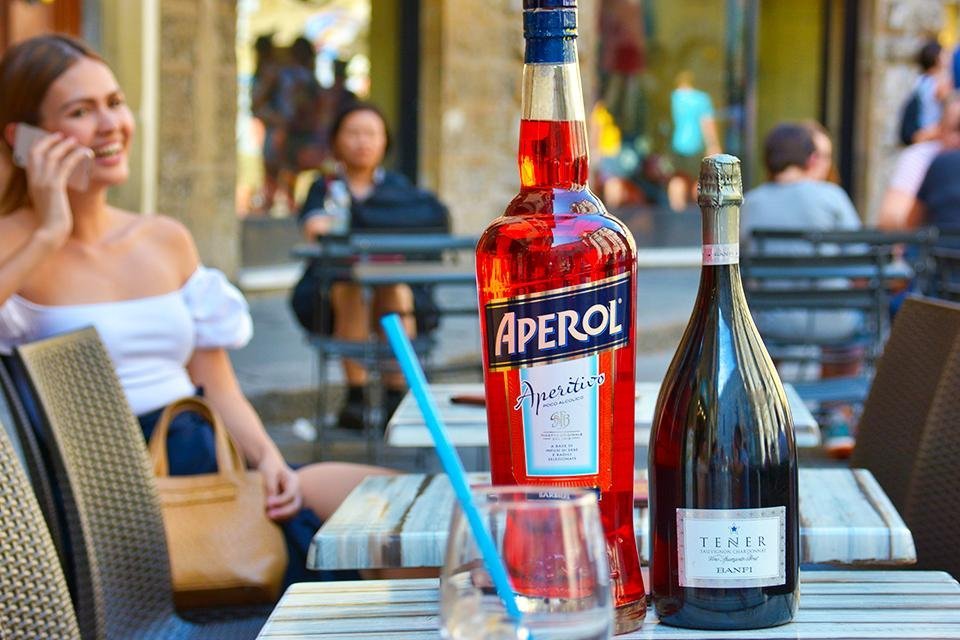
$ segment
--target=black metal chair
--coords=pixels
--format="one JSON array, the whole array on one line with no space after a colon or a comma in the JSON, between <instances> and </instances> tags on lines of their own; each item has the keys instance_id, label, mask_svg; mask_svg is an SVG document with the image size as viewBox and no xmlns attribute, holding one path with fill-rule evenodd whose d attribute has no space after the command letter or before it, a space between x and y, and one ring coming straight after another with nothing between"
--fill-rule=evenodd
<instances>
[{"instance_id":1,"label":"black metal chair","mask_svg":"<svg viewBox=\"0 0 960 640\"><path fill-rule=\"evenodd\" d=\"M936 247L931 251L934 264L934 274L929 287L930 296L953 301L960 301L960 249Z\"/></svg>"},{"instance_id":2,"label":"black metal chair","mask_svg":"<svg viewBox=\"0 0 960 640\"><path fill-rule=\"evenodd\" d=\"M784 312L796 330L788 334L760 321L761 333L784 378L792 382L803 400L820 405L822 416L824 403L862 404L870 386L876 360L881 353L888 333L891 292L915 282L924 287L931 272L930 247L937 237L935 228L906 233L890 233L873 230L809 231L758 229L752 232L748 253L743 260L744 282L751 310L755 315ZM858 374L824 378L820 374L821 367L857 361L862 365ZM862 323L845 335L823 336L823 328L833 322L850 324L859 317ZM902 246L908 246L912 249L903 253Z\"/></svg>"},{"instance_id":3,"label":"black metal chair","mask_svg":"<svg viewBox=\"0 0 960 640\"><path fill-rule=\"evenodd\" d=\"M332 362L348 359L362 363L368 371L369 380L364 389L364 420L363 439L366 445L368 460L382 461L383 449L381 425L384 419L384 391L381 380L384 371L397 370L390 347L384 340L372 339L361 341L345 340L332 335L329 290L335 282L354 279L354 264L370 262L374 264L384 256L403 256L409 260L438 262L444 253L473 249L475 238L451 236L443 229L426 229L411 232L365 230L348 238L320 238L314 245L303 245L294 249L293 256L309 259L308 269L312 272L319 295L314 297L314 326L308 331L307 340L316 353L317 388L314 458L322 459L328 455L327 443L342 439L343 433L331 434L334 423L332 391L329 381L329 368ZM417 287L436 300L428 318L422 317L422 304L418 304L418 322L427 321L437 324L444 315L476 313L476 307L463 308L450 305L436 295L435 287L448 281L458 283L463 278L444 271L441 264L409 282L417 296ZM421 334L413 340L414 349L430 373L439 370L431 364L437 340L432 331ZM463 368L477 368L475 363L463 367L449 367L451 371ZM367 286L379 284L371 280Z\"/></svg>"}]
</instances>

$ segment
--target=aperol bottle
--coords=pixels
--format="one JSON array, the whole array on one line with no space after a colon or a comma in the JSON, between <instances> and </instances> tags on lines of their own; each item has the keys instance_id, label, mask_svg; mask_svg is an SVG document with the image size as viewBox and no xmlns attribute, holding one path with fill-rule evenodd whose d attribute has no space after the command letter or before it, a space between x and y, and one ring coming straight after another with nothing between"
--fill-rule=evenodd
<instances>
[{"instance_id":1,"label":"aperol bottle","mask_svg":"<svg viewBox=\"0 0 960 640\"><path fill-rule=\"evenodd\" d=\"M608 552L619 634L639 627L645 614L645 598L633 522L635 356L634 341L636 255L635 242L625 225L607 213L602 203L587 187L588 159L584 109L576 49L576 0L524 0L525 63L523 73L519 155L521 188L502 216L491 222L477 246L477 268L492 479L497 484L593 487L597 492Z\"/></svg>"}]
</instances>

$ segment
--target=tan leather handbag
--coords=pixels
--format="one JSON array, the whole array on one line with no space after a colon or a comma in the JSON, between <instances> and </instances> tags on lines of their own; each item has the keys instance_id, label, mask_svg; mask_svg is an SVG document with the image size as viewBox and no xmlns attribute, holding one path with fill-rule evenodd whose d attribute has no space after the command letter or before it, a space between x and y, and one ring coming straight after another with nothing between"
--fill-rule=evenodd
<instances>
[{"instance_id":1,"label":"tan leather handbag","mask_svg":"<svg viewBox=\"0 0 960 640\"><path fill-rule=\"evenodd\" d=\"M234 442L213 410L201 397L181 399L166 407L150 439L149 451L160 496L170 558L175 602L178 608L187 608L266 603L277 601L287 562L287 552L281 529L266 516L263 485L259 473L247 470ZM199 413L213 426L218 473L186 476L170 476L168 471L167 438L170 423L179 414L188 411Z\"/></svg>"}]
</instances>

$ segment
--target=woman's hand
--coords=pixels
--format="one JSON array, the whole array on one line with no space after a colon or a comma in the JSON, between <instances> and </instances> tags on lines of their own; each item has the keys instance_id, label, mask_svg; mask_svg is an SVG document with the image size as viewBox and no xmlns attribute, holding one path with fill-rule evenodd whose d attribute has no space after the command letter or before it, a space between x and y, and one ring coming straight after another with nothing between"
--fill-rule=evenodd
<instances>
[{"instance_id":1,"label":"woman's hand","mask_svg":"<svg viewBox=\"0 0 960 640\"><path fill-rule=\"evenodd\" d=\"M73 225L72 213L67 195L67 180L73 170L83 159L92 157L92 151L81 145L72 137L66 137L58 131L44 137L31 148L26 167L27 180L31 200L35 210L40 217L41 224L37 233L47 236L56 246L62 245L70 235Z\"/></svg>"},{"instance_id":2,"label":"woman's hand","mask_svg":"<svg viewBox=\"0 0 960 640\"><path fill-rule=\"evenodd\" d=\"M298 476L286 463L278 453L273 453L264 456L257 468L263 479L266 497L266 513L269 518L275 521L282 521L290 519L301 509L303 501Z\"/></svg>"}]
</instances>

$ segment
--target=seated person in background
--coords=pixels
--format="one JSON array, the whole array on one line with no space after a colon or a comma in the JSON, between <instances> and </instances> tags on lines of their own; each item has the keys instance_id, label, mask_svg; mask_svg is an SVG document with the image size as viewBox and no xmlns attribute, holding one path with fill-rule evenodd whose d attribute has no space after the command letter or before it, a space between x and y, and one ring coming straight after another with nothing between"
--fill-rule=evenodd
<instances>
[{"instance_id":1,"label":"seated person in background","mask_svg":"<svg viewBox=\"0 0 960 640\"><path fill-rule=\"evenodd\" d=\"M353 231L382 232L449 231L448 211L433 195L415 188L403 175L383 169L382 164L390 143L385 117L374 105L356 102L342 111L335 120L330 131L331 150L338 163L336 175L319 178L311 187L300 214L303 235L310 241L324 235L343 235ZM380 332L378 320L384 313L397 312L402 316L406 330L411 337L435 327L424 324L437 319L420 314L432 301L429 295L403 284L377 286L370 301L366 299L364 289L358 283L336 281L329 291L321 291L319 278L312 275L312 264L293 292L291 304L301 324L310 331L326 334L331 332L330 311L332 315L332 335L345 340L366 341ZM363 364L346 358L343 363L348 386L346 401L339 415L340 427L363 428L364 391L369 375ZM401 372L383 372L385 389L385 419L391 415L402 398L406 386ZM321 303L330 299L330 309Z\"/></svg>"},{"instance_id":2,"label":"seated person in background","mask_svg":"<svg viewBox=\"0 0 960 640\"><path fill-rule=\"evenodd\" d=\"M786 123L776 126L768 135L764 144L764 155L769 181L745 194L741 220L741 243L749 251L757 249L750 245L752 231L756 229L778 229L807 231L857 229L861 227L861 222L848 195L836 184L810 178L808 173L817 160L815 142L809 128L801 124ZM848 311L819 311L783 310L755 313L754 318L762 335L766 338L789 340L804 336L821 341L842 343L855 335L862 323L861 313ZM859 368L860 350L838 347L822 349L821 376L825 378L854 374ZM765 255L809 255L813 249L808 243L800 241L777 241L765 240L763 250ZM852 449L852 439L842 433L834 437L828 436L825 442L828 448L845 453ZM848 282L841 278L835 282L823 281L824 286L846 287Z\"/></svg>"},{"instance_id":3,"label":"seated person in background","mask_svg":"<svg viewBox=\"0 0 960 640\"><path fill-rule=\"evenodd\" d=\"M899 154L888 186L881 202L877 225L880 229L893 230L917 228L916 222L908 220L917 200L917 194L928 170L935 157L945 149L960 148L960 93L953 93L945 100L937 138L914 144L906 148Z\"/></svg>"},{"instance_id":4,"label":"seated person in background","mask_svg":"<svg viewBox=\"0 0 960 640\"><path fill-rule=\"evenodd\" d=\"M828 131L820 122L811 119L801 122L811 134L815 147L814 157L808 164L806 171L807 177L813 180L837 183L838 179L837 173L833 163L833 144Z\"/></svg>"},{"instance_id":5,"label":"seated person in background","mask_svg":"<svg viewBox=\"0 0 960 640\"><path fill-rule=\"evenodd\" d=\"M164 407L182 397L195 395L199 390L220 415L249 466L263 475L266 515L282 524L290 553L288 580L312 579L303 569L310 540L320 523L367 474L388 472L374 467L333 463L312 464L292 470L239 387L226 349L244 346L252 335L252 322L245 299L219 271L202 266L191 233L173 218L124 211L107 204L107 190L126 181L135 121L111 70L98 55L82 43L67 36L45 34L8 48L0 62L0 86L11 90L0 91L0 155L9 162L17 123L31 122L50 132L30 150L27 169L11 168L8 180L0 188L0 352L6 353L18 345L89 326L96 327L112 359L133 412L138 415L145 439L150 437ZM172 476L215 472L215 448L209 424L198 414L182 413L170 426L168 449ZM67 177L84 157L90 160L89 187L83 192L67 187Z\"/></svg>"}]
</instances>

